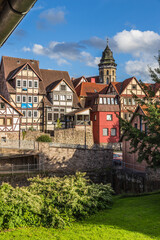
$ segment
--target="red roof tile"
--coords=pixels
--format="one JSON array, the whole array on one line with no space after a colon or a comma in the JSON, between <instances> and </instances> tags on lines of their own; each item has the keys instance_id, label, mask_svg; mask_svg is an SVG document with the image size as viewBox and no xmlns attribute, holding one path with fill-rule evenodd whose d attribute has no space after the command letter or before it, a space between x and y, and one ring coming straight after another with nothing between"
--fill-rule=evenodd
<instances>
[{"instance_id":1,"label":"red roof tile","mask_svg":"<svg viewBox=\"0 0 160 240\"><path fill-rule=\"evenodd\" d=\"M77 95L80 97L81 96L85 97L91 95L101 92L101 93L106 90L106 88L109 86L105 84L101 84L86 82L84 82L80 84L76 89Z\"/></svg>"}]
</instances>

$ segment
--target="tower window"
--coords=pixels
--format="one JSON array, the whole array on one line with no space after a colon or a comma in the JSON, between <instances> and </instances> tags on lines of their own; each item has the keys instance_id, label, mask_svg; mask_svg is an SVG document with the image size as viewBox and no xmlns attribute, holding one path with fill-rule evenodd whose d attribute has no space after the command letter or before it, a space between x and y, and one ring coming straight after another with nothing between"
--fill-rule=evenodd
<instances>
[{"instance_id":1,"label":"tower window","mask_svg":"<svg viewBox=\"0 0 160 240\"><path fill-rule=\"evenodd\" d=\"M109 78L107 76L107 84L109 84Z\"/></svg>"},{"instance_id":2,"label":"tower window","mask_svg":"<svg viewBox=\"0 0 160 240\"><path fill-rule=\"evenodd\" d=\"M112 73L113 77L115 73L113 69Z\"/></svg>"},{"instance_id":3,"label":"tower window","mask_svg":"<svg viewBox=\"0 0 160 240\"><path fill-rule=\"evenodd\" d=\"M109 75L109 70L107 70L107 75Z\"/></svg>"}]
</instances>

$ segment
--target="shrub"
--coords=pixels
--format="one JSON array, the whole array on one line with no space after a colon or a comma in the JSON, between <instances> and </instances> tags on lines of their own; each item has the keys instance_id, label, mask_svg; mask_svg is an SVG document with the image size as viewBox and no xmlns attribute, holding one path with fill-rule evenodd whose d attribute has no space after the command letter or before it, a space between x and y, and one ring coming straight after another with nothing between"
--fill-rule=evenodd
<instances>
[{"instance_id":1,"label":"shrub","mask_svg":"<svg viewBox=\"0 0 160 240\"><path fill-rule=\"evenodd\" d=\"M51 140L50 136L46 135L42 135L36 139L36 141L41 142L52 142L52 138Z\"/></svg>"},{"instance_id":2,"label":"shrub","mask_svg":"<svg viewBox=\"0 0 160 240\"><path fill-rule=\"evenodd\" d=\"M31 182L30 186L21 188L18 187L14 188L7 184L3 184L0 188L0 228L11 228L25 226L39 226L41 225L45 227L63 227L73 221L77 220L82 219L87 216L96 212L96 211L110 207L112 202L112 195L113 191L109 185L95 184L90 184L88 180L83 173L78 173L74 176L66 176L63 178L53 177L55 178L44 178L42 179L38 177L30 179L28 180Z\"/></svg>"}]
</instances>

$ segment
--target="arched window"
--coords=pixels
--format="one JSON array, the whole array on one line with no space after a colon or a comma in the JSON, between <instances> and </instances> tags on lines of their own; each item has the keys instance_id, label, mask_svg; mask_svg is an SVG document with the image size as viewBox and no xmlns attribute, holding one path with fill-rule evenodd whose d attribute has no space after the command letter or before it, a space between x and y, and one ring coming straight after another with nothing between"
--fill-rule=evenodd
<instances>
[{"instance_id":1,"label":"arched window","mask_svg":"<svg viewBox=\"0 0 160 240\"><path fill-rule=\"evenodd\" d=\"M113 77L115 73L113 69L112 73Z\"/></svg>"},{"instance_id":2,"label":"arched window","mask_svg":"<svg viewBox=\"0 0 160 240\"><path fill-rule=\"evenodd\" d=\"M107 76L107 80L106 78L107 81L107 84L109 84L109 78Z\"/></svg>"},{"instance_id":3,"label":"arched window","mask_svg":"<svg viewBox=\"0 0 160 240\"><path fill-rule=\"evenodd\" d=\"M109 70L107 70L107 75L109 75Z\"/></svg>"}]
</instances>

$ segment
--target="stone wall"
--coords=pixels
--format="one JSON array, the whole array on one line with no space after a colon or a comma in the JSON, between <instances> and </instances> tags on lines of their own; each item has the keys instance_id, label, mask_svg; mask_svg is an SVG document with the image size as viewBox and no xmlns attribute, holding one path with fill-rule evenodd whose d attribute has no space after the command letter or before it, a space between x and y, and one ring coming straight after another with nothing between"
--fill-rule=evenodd
<instances>
[{"instance_id":1,"label":"stone wall","mask_svg":"<svg viewBox=\"0 0 160 240\"><path fill-rule=\"evenodd\" d=\"M85 126L76 126L75 128L65 129L59 129L55 130L54 135L53 141L57 143L76 144L85 145L86 142L86 145L90 146L94 145L92 129L92 126L86 126L86 129Z\"/></svg>"},{"instance_id":2,"label":"stone wall","mask_svg":"<svg viewBox=\"0 0 160 240\"><path fill-rule=\"evenodd\" d=\"M42 135L46 134L46 133L38 131L29 131L29 129L26 133L24 140L31 141L35 141L37 138L38 137ZM11 140L19 140L19 132L0 132L0 141L2 137L6 137L6 139ZM20 137L21 141L23 139L22 132L20 133ZM51 136L48 134L47 134L47 135Z\"/></svg>"}]
</instances>

